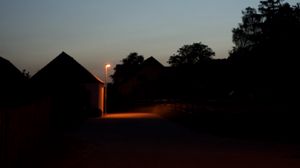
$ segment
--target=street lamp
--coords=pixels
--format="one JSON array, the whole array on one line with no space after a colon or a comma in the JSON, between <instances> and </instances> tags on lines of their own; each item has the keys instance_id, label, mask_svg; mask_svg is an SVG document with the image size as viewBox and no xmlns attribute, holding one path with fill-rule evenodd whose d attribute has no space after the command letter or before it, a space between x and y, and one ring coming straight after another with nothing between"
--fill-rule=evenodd
<instances>
[{"instance_id":1,"label":"street lamp","mask_svg":"<svg viewBox=\"0 0 300 168\"><path fill-rule=\"evenodd\" d=\"M105 67L105 74L104 89L104 95L105 93L104 98L104 116L107 112L107 89L108 91L107 86L107 80L108 76L107 78L108 74L108 68L112 67L111 66L110 64L106 64Z\"/></svg>"}]
</instances>

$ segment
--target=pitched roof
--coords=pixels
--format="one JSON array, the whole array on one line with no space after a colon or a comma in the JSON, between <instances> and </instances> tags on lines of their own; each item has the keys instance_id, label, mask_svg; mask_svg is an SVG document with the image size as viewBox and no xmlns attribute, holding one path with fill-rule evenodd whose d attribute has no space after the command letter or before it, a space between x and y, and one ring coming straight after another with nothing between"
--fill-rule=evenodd
<instances>
[{"instance_id":1,"label":"pitched roof","mask_svg":"<svg viewBox=\"0 0 300 168\"><path fill-rule=\"evenodd\" d=\"M152 56L148 58L143 62L142 66L150 66L154 67L155 66L160 67L164 67L162 64L153 57Z\"/></svg>"},{"instance_id":2,"label":"pitched roof","mask_svg":"<svg viewBox=\"0 0 300 168\"><path fill-rule=\"evenodd\" d=\"M73 83L71 82L79 83L103 83L102 81L93 75L73 58L64 52L62 52L62 53L49 63L43 68L35 74L32 78L33 81L41 82L58 83Z\"/></svg>"},{"instance_id":3,"label":"pitched roof","mask_svg":"<svg viewBox=\"0 0 300 168\"><path fill-rule=\"evenodd\" d=\"M24 77L19 69L18 69L9 61L1 57L0 58L0 75L1 83L4 82L13 82L20 81L24 79Z\"/></svg>"}]
</instances>

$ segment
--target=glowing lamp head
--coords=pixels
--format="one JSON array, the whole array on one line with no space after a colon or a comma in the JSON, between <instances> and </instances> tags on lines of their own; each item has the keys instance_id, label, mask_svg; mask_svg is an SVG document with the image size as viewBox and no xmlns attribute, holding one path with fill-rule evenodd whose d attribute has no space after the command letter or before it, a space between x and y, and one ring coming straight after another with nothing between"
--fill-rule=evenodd
<instances>
[{"instance_id":1,"label":"glowing lamp head","mask_svg":"<svg viewBox=\"0 0 300 168\"><path fill-rule=\"evenodd\" d=\"M105 67L106 68L110 68L112 66L110 64L106 64Z\"/></svg>"}]
</instances>

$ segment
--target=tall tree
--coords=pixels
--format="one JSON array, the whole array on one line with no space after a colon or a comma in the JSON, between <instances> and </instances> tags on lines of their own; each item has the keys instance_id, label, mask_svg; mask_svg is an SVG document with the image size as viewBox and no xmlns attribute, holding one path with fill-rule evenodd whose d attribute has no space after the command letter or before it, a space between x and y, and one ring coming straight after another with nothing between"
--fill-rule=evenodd
<instances>
[{"instance_id":1,"label":"tall tree","mask_svg":"<svg viewBox=\"0 0 300 168\"><path fill-rule=\"evenodd\" d=\"M238 85L242 85L246 88L254 90L261 87L261 91L253 91L256 92L264 92L269 89L270 91L269 95L278 95L277 99L283 98L287 100L287 97L292 97L290 93L293 93L296 88L296 81L295 77L299 71L299 65L297 65L297 59L300 55L299 49L300 35L300 5L299 3L293 6L283 0L262 0L257 9L250 7L246 8L242 13L242 22L237 27L233 29L233 42L235 45L230 54L229 59L236 65L236 80L239 80Z\"/></svg>"},{"instance_id":2,"label":"tall tree","mask_svg":"<svg viewBox=\"0 0 300 168\"><path fill-rule=\"evenodd\" d=\"M122 60L123 65L134 66L136 66L142 64L144 60L144 57L143 56L138 54L139 53L134 52L132 53L130 53L127 57Z\"/></svg>"},{"instance_id":3,"label":"tall tree","mask_svg":"<svg viewBox=\"0 0 300 168\"><path fill-rule=\"evenodd\" d=\"M122 64L119 64L114 68L115 72L111 77L112 77L114 84L116 84L120 83L133 75L139 67L144 61L144 59L143 55L139 55L139 54L135 52L131 52L126 58L122 59Z\"/></svg>"},{"instance_id":4,"label":"tall tree","mask_svg":"<svg viewBox=\"0 0 300 168\"><path fill-rule=\"evenodd\" d=\"M177 53L169 57L168 63L172 66L190 65L192 65L202 63L211 59L215 54L212 49L205 45L200 42L198 43L194 43L190 45L185 45L178 50Z\"/></svg>"},{"instance_id":5,"label":"tall tree","mask_svg":"<svg viewBox=\"0 0 300 168\"><path fill-rule=\"evenodd\" d=\"M233 29L233 42L235 45L233 49L230 54L231 58L239 57L243 57L247 58L250 54L253 59L260 60L283 59L284 55L292 55L297 53L298 47L294 44L300 41L300 26L299 3L295 6L290 6L290 4L284 2L284 0L264 0L266 1L261 1L257 9L249 7L242 11L243 16L242 19L242 23L239 24L238 27Z\"/></svg>"}]
</instances>

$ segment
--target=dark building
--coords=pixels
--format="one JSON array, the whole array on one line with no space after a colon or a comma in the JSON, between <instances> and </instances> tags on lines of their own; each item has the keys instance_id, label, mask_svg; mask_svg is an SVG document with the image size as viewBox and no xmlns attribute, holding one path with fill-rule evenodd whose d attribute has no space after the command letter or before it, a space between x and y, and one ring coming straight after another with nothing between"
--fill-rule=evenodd
<instances>
[{"instance_id":1,"label":"dark building","mask_svg":"<svg viewBox=\"0 0 300 168\"><path fill-rule=\"evenodd\" d=\"M121 75L120 80L116 80L113 88L116 92L115 97L122 99L118 101L121 105L124 101L125 104L141 102L144 103L164 101L191 101L196 102L217 101L222 101L228 98L229 94L233 89L231 85L230 70L230 66L226 60L211 60L208 62L204 62L200 64L186 66L186 65L175 67L166 67L154 58L152 57L147 59L140 65L134 69L134 73L130 73L130 75ZM122 71L126 71L126 67L123 67Z\"/></svg>"},{"instance_id":2,"label":"dark building","mask_svg":"<svg viewBox=\"0 0 300 168\"><path fill-rule=\"evenodd\" d=\"M118 83L117 89L121 97L125 97L131 99L142 101L151 99L151 100L159 98L160 96L158 89L161 83L160 79L161 79L164 70L164 66L154 58L150 57L144 61L136 70L133 74L133 75L128 77L128 78L122 80L122 82Z\"/></svg>"},{"instance_id":3,"label":"dark building","mask_svg":"<svg viewBox=\"0 0 300 168\"><path fill-rule=\"evenodd\" d=\"M22 90L25 79L23 75L12 63L5 59L1 57L0 58L0 105L8 105L13 104L22 97L23 92Z\"/></svg>"},{"instance_id":4,"label":"dark building","mask_svg":"<svg viewBox=\"0 0 300 168\"><path fill-rule=\"evenodd\" d=\"M70 119L80 119L88 117L97 116L101 115L103 111L104 99L104 83L99 79L93 75L81 65L74 59L70 56L64 52L63 52L49 63L32 77L31 81L38 96L50 96L53 101L53 113L51 118L54 120L59 120L59 122L64 122Z\"/></svg>"}]
</instances>

